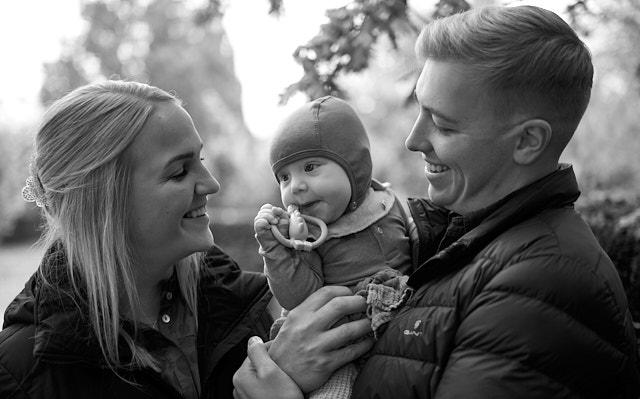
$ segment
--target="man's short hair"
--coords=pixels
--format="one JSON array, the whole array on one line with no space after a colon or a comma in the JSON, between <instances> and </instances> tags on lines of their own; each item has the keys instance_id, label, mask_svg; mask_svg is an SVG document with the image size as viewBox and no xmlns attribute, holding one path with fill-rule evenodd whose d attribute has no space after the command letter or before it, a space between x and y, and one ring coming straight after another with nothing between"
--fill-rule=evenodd
<instances>
[{"instance_id":1,"label":"man's short hair","mask_svg":"<svg viewBox=\"0 0 640 399\"><path fill-rule=\"evenodd\" d=\"M589 50L569 25L553 12L535 6L499 7L492 6L475 9L433 21L422 30L415 47L417 56L422 61L428 58L450 62L459 62L469 66L478 80L496 100L495 109L500 115L513 115L517 113L547 120L557 134L562 135L563 148L570 139L584 113L589 102L593 78L593 67Z\"/></svg>"}]
</instances>

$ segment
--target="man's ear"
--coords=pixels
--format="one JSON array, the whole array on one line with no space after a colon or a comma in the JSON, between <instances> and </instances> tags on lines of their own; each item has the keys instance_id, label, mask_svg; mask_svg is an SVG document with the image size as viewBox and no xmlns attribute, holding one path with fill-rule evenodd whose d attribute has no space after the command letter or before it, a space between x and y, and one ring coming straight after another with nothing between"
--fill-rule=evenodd
<instances>
[{"instance_id":1,"label":"man's ear","mask_svg":"<svg viewBox=\"0 0 640 399\"><path fill-rule=\"evenodd\" d=\"M547 121L540 119L531 119L524 122L517 127L521 130L514 151L514 161L518 164L525 165L530 164L537 160L546 150L552 138L552 129L550 125Z\"/></svg>"}]
</instances>

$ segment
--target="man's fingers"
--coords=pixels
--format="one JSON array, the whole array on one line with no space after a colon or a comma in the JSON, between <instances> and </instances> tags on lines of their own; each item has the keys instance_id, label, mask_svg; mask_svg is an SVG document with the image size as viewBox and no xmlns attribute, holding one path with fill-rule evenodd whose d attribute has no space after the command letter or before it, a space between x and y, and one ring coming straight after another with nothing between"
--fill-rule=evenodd
<instances>
[{"instance_id":1,"label":"man's fingers","mask_svg":"<svg viewBox=\"0 0 640 399\"><path fill-rule=\"evenodd\" d=\"M252 380L253 376L253 372L254 368L252 363L248 357L243 361L242 366L235 372L232 378L232 382L234 386L233 395L234 399L240 399L248 397L245 393L241 382L243 381Z\"/></svg>"},{"instance_id":2,"label":"man's fingers","mask_svg":"<svg viewBox=\"0 0 640 399\"><path fill-rule=\"evenodd\" d=\"M351 294L346 296L336 297L332 299L319 309L316 313L315 318L323 321L327 328L332 325L337 321L346 315L365 312L367 307L366 299L361 296Z\"/></svg>"},{"instance_id":3,"label":"man's fingers","mask_svg":"<svg viewBox=\"0 0 640 399\"><path fill-rule=\"evenodd\" d=\"M359 341L342 348L337 349L331 353L331 358L334 363L336 367L340 367L346 364L354 361L369 351L373 347L374 343L373 338L367 338L367 339Z\"/></svg>"},{"instance_id":4,"label":"man's fingers","mask_svg":"<svg viewBox=\"0 0 640 399\"><path fill-rule=\"evenodd\" d=\"M325 332L323 339L332 343L332 347L326 348L329 350L336 349L342 347L348 343L363 337L372 332L371 321L365 317L365 318L342 324L331 329Z\"/></svg>"},{"instance_id":5,"label":"man's fingers","mask_svg":"<svg viewBox=\"0 0 640 399\"><path fill-rule=\"evenodd\" d=\"M342 286L325 286L317 290L306 299L291 312L290 315L294 313L301 313L314 312L323 307L333 299L337 297L348 296L354 296L349 288ZM336 313L335 305L329 313Z\"/></svg>"},{"instance_id":6,"label":"man's fingers","mask_svg":"<svg viewBox=\"0 0 640 399\"><path fill-rule=\"evenodd\" d=\"M254 336L248 340L247 357L251 362L255 368L258 376L260 379L265 374L270 372L275 367L277 367L267 352L267 348L260 337Z\"/></svg>"}]
</instances>

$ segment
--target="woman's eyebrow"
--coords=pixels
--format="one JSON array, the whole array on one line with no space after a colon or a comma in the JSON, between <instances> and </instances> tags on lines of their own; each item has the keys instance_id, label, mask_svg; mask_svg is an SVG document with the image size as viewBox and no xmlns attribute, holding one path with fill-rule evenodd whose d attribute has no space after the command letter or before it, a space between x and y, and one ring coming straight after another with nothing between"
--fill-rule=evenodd
<instances>
[{"instance_id":1,"label":"woman's eyebrow","mask_svg":"<svg viewBox=\"0 0 640 399\"><path fill-rule=\"evenodd\" d=\"M169 166L175 162L186 159L192 159L195 155L193 151L188 152L177 155L173 157L166 163L165 167Z\"/></svg>"},{"instance_id":2,"label":"woman's eyebrow","mask_svg":"<svg viewBox=\"0 0 640 399\"><path fill-rule=\"evenodd\" d=\"M194 151L190 151L177 155L173 157L166 163L165 167L169 166L173 163L181 160L194 158L196 155ZM203 144L201 142L200 147L201 150L203 148Z\"/></svg>"}]
</instances>

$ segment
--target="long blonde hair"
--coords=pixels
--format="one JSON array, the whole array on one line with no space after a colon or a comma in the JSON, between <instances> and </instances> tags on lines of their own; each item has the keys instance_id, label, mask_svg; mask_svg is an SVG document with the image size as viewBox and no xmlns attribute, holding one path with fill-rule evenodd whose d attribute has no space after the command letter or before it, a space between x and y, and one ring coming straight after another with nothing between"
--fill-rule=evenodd
<instances>
[{"instance_id":1,"label":"long blonde hair","mask_svg":"<svg viewBox=\"0 0 640 399\"><path fill-rule=\"evenodd\" d=\"M43 211L46 221L45 229L39 244L47 248L61 243L68 260L68 273L76 292L85 291L90 323L106 361L112 368L149 366L157 369L154 359L146 350L136 345L134 339L122 329L122 300L127 301L134 320L140 316L139 299L134 278L134 256L130 244L134 240L127 222L130 218L130 165L123 153L135 139L158 104L179 101L175 96L159 88L138 82L110 80L80 87L55 102L47 111L37 134L33 170L44 191L45 201ZM192 311L196 314L196 297L199 260L199 254L194 254L179 262L176 268L183 296ZM132 359L121 359L118 350L118 337L123 336L132 353Z\"/></svg>"}]
</instances>

